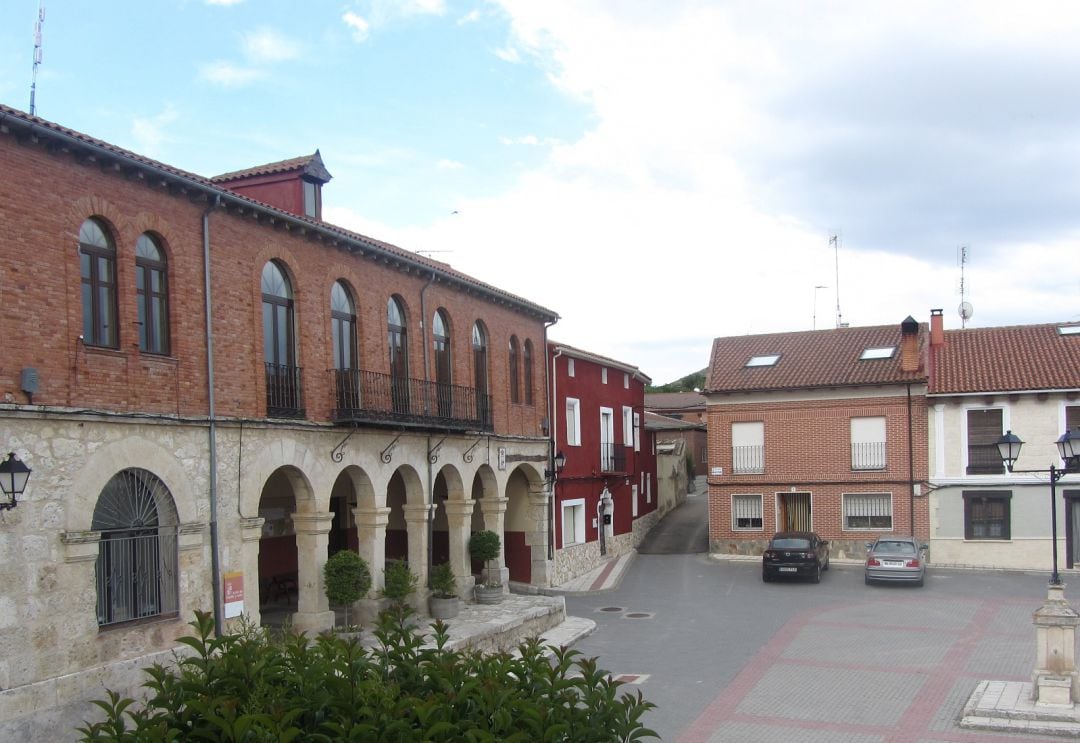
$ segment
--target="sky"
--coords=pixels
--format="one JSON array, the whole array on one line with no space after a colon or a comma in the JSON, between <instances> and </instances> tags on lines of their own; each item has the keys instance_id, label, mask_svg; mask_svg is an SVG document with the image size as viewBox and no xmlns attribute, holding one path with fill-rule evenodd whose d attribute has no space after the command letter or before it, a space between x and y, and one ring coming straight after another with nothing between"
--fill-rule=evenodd
<instances>
[{"instance_id":1,"label":"sky","mask_svg":"<svg viewBox=\"0 0 1080 743\"><path fill-rule=\"evenodd\" d=\"M333 179L323 190L324 220L429 256L560 314L550 338L637 366L659 385L706 367L714 337L896 323L943 308L946 328L960 328L960 302L973 307L968 328L1080 319L1080 2L797 0L156 0L149 2L46 0L35 100L38 116L188 171L209 176L319 151ZM28 111L39 0L0 2L0 102Z\"/></svg>"}]
</instances>

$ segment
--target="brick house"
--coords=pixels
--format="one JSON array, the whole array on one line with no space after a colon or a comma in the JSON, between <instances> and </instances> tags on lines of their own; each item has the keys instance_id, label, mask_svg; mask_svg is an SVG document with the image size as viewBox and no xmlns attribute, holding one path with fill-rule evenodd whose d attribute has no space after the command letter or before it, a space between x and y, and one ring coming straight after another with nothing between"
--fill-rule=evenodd
<instances>
[{"instance_id":1,"label":"brick house","mask_svg":"<svg viewBox=\"0 0 1080 743\"><path fill-rule=\"evenodd\" d=\"M552 547L558 584L595 568L605 555L616 555L634 549L658 517L655 438L642 427L644 387L652 381L635 366L551 341L548 347L553 451L565 455L565 465L554 482ZM606 524L601 508L610 516Z\"/></svg>"},{"instance_id":2,"label":"brick house","mask_svg":"<svg viewBox=\"0 0 1080 743\"><path fill-rule=\"evenodd\" d=\"M645 398L645 410L666 418L679 420L694 425L678 428L668 428L670 432L680 431L677 435L685 442L685 447L693 459L695 476L702 477L707 475L708 451L706 429L706 398L698 392L665 392L661 393L646 393Z\"/></svg>"},{"instance_id":3,"label":"brick house","mask_svg":"<svg viewBox=\"0 0 1080 743\"><path fill-rule=\"evenodd\" d=\"M449 560L463 593L473 584L467 550L468 534L484 527L503 534L510 571L536 585L551 585L555 560L547 552L549 439L543 355L554 312L401 248L322 222L322 187L331 179L319 153L209 180L0 105L0 224L6 236L0 280L5 352L0 372L0 424L6 448L34 470L24 497L0 522L6 577L0 585L0 624L11 634L0 664L0 738L52 739L80 722L104 685L131 693L143 666L168 659L196 609L212 610L225 625L242 612L257 623L289 619L300 630L324 630L334 621L322 588L322 568L330 552L355 549L369 564L378 590L387 558L406 558L425 586L429 564Z\"/></svg>"},{"instance_id":4,"label":"brick house","mask_svg":"<svg viewBox=\"0 0 1080 743\"><path fill-rule=\"evenodd\" d=\"M833 556L863 555L865 543L886 531L928 538L927 492L921 486L927 475L926 410L927 369L924 328L909 316L902 324L715 338L706 383L709 454L709 526L711 552L758 554L774 532L786 529L812 529L830 541Z\"/></svg>"},{"instance_id":5,"label":"brick house","mask_svg":"<svg viewBox=\"0 0 1080 743\"><path fill-rule=\"evenodd\" d=\"M1009 429L1025 442L1015 469L1045 469L1062 466L1055 443L1064 431L1080 428L1080 324L1070 323L944 330L940 309L931 315L929 414L931 557L935 563L1023 569L1049 569L1052 561L1050 490L1047 473L1008 473L994 443ZM1057 483L1058 557L1062 570L1080 565L1080 474L1067 474Z\"/></svg>"}]
</instances>

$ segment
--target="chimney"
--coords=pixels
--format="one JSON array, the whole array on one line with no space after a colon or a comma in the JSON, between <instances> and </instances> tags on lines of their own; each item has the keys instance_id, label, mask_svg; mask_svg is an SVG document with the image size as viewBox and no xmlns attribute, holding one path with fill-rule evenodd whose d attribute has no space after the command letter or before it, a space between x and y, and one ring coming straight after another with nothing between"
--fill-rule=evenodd
<instances>
[{"instance_id":1,"label":"chimney","mask_svg":"<svg viewBox=\"0 0 1080 743\"><path fill-rule=\"evenodd\" d=\"M905 372L917 372L919 368L919 323L909 315L901 324L902 335L900 352L901 370Z\"/></svg>"},{"instance_id":2,"label":"chimney","mask_svg":"<svg viewBox=\"0 0 1080 743\"><path fill-rule=\"evenodd\" d=\"M931 314L930 341L931 347L938 347L944 344L943 315L943 309L931 309Z\"/></svg>"}]
</instances>

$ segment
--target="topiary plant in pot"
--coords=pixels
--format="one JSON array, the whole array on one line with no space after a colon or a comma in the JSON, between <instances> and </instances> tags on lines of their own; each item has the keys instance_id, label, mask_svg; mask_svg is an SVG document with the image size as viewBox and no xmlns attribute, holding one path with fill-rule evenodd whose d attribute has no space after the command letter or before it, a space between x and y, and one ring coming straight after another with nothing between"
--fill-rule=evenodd
<instances>
[{"instance_id":1,"label":"topiary plant in pot","mask_svg":"<svg viewBox=\"0 0 1080 743\"><path fill-rule=\"evenodd\" d=\"M450 619L457 616L460 610L460 600L457 594L456 578L448 561L434 567L431 572L430 583L433 592L429 600L430 613L433 618L439 620Z\"/></svg>"},{"instance_id":2,"label":"topiary plant in pot","mask_svg":"<svg viewBox=\"0 0 1080 743\"><path fill-rule=\"evenodd\" d=\"M344 609L344 627L349 628L348 610L351 604L364 597L370 589L372 581L370 571L365 561L356 553L350 550L341 550L329 558L323 567L324 591L331 606L338 606Z\"/></svg>"},{"instance_id":3,"label":"topiary plant in pot","mask_svg":"<svg viewBox=\"0 0 1080 743\"><path fill-rule=\"evenodd\" d=\"M474 592L477 603L485 604L498 603L502 598L502 584L499 575L500 570L496 561L501 551L501 540L495 532L488 530L472 533L469 543L469 550L472 558L484 562L484 582L475 586Z\"/></svg>"},{"instance_id":4,"label":"topiary plant in pot","mask_svg":"<svg viewBox=\"0 0 1080 743\"><path fill-rule=\"evenodd\" d=\"M418 578L410 569L406 561L400 560L387 560L384 570L384 586L382 590L382 596L397 605L404 604L409 595L417 588Z\"/></svg>"}]
</instances>

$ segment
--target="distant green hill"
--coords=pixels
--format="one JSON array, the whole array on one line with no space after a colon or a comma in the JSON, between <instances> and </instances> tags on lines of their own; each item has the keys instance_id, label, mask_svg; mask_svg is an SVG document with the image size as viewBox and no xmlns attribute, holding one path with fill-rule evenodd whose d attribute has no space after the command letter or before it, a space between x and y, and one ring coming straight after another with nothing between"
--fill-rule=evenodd
<instances>
[{"instance_id":1,"label":"distant green hill","mask_svg":"<svg viewBox=\"0 0 1080 743\"><path fill-rule=\"evenodd\" d=\"M651 386L646 388L646 393L669 392L690 392L703 389L705 384L706 369L701 370L687 375L679 379L664 385L658 386Z\"/></svg>"}]
</instances>

